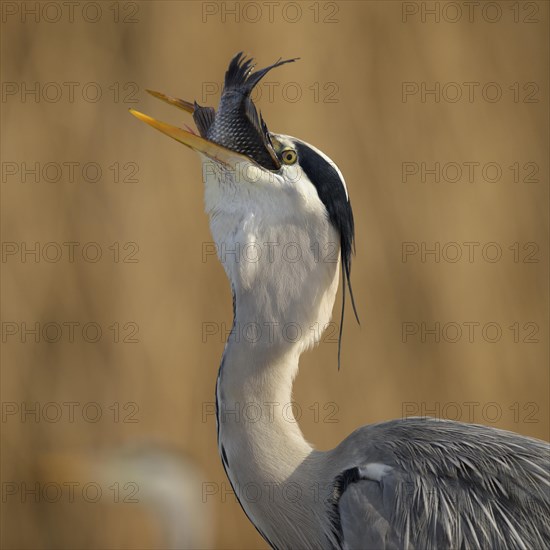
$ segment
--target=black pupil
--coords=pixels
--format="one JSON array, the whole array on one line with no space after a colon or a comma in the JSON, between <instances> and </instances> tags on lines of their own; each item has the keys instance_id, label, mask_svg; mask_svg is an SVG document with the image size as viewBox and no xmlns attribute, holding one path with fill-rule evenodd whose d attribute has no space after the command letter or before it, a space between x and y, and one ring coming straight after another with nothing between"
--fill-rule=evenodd
<instances>
[{"instance_id":1,"label":"black pupil","mask_svg":"<svg viewBox=\"0 0 550 550\"><path fill-rule=\"evenodd\" d=\"M291 152L287 152L286 155L286 160L290 162L291 161L293 157Z\"/></svg>"}]
</instances>

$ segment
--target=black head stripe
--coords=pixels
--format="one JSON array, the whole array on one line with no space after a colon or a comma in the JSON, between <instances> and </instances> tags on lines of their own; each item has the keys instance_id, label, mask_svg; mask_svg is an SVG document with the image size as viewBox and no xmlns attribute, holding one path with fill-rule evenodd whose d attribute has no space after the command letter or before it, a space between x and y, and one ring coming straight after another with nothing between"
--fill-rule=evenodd
<instances>
[{"instance_id":1,"label":"black head stripe","mask_svg":"<svg viewBox=\"0 0 550 550\"><path fill-rule=\"evenodd\" d=\"M345 303L345 285L349 288L354 312L358 321L350 279L352 254L354 250L354 222L352 209L346 192L345 185L335 167L316 151L304 143L296 140L294 144L298 154L298 162L310 181L316 188L319 197L328 212L329 220L338 232L340 237L340 243L343 280L343 289L344 297L342 307L342 317L340 327L340 338L341 334ZM340 365L340 347L339 345L338 358Z\"/></svg>"},{"instance_id":2,"label":"black head stripe","mask_svg":"<svg viewBox=\"0 0 550 550\"><path fill-rule=\"evenodd\" d=\"M342 260L350 262L354 238L354 223L352 211L343 182L338 172L325 158L303 143L296 141L295 145L298 155L298 161L301 167L311 182L316 188L320 199L326 207L331 222L340 234L342 250Z\"/></svg>"}]
</instances>

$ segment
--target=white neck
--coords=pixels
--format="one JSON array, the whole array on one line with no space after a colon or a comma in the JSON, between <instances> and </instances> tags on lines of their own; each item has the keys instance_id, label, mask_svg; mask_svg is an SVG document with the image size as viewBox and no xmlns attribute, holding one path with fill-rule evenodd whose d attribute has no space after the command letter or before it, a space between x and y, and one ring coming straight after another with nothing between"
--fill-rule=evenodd
<instances>
[{"instance_id":1,"label":"white neck","mask_svg":"<svg viewBox=\"0 0 550 550\"><path fill-rule=\"evenodd\" d=\"M271 529L272 525L287 525L289 532L296 531L296 545L302 547L324 547L327 541L301 541L296 520L313 521L315 512L314 499L318 497L314 472L308 465L315 461L316 453L304 438L292 412L292 384L298 370L299 357L303 351L313 346L330 319L338 284L339 264L338 235L328 220L324 208L312 186L277 187L278 181L255 185L229 184L212 177L206 181L206 209L210 216L212 233L234 294L235 312L234 326L224 353L217 386L219 448L227 473L245 511L260 531L277 547L279 534ZM301 497L297 500L292 499L292 478L300 469Z\"/></svg>"},{"instance_id":2,"label":"white neck","mask_svg":"<svg viewBox=\"0 0 550 550\"><path fill-rule=\"evenodd\" d=\"M306 441L294 416L292 406L292 381L297 372L299 356L296 344L279 355L261 353L255 346L236 341L235 331L230 337L225 350L217 386L218 428L218 444L223 463L237 497L248 516L265 538L276 548L283 548L294 535L293 547L319 549L329 546L323 534L317 529L315 514L319 509L320 492L325 489L315 465L318 453ZM302 539L302 532L319 534L319 540ZM237 314L235 327L241 321ZM281 533L285 533L285 539L279 538ZM275 524L282 530L273 530ZM309 528L305 528L306 521L310 523Z\"/></svg>"},{"instance_id":3,"label":"white neck","mask_svg":"<svg viewBox=\"0 0 550 550\"><path fill-rule=\"evenodd\" d=\"M220 371L217 391L220 452L223 445L229 461L228 473L235 473L233 480L241 484L251 482L261 484L264 480L277 483L283 483L312 450L311 446L306 442L292 412L292 380L298 366L298 357L292 354L276 358L259 357L251 347L230 341L227 346Z\"/></svg>"}]
</instances>

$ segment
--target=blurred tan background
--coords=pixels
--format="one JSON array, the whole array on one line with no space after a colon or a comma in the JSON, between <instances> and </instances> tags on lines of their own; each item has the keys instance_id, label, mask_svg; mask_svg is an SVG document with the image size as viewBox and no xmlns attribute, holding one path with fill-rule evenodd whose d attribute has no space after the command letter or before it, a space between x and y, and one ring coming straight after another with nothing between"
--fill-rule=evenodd
<instances>
[{"instance_id":1,"label":"blurred tan background","mask_svg":"<svg viewBox=\"0 0 550 550\"><path fill-rule=\"evenodd\" d=\"M352 276L362 326L357 326L347 310L341 372L337 372L337 345L331 336L304 357L294 392L304 435L321 449L331 448L359 425L407 415L430 414L496 426L543 439L549 438L548 301L548 3L494 2L470 12L463 2L446 3L420 2L276 2L172 2L77 3L72 9L60 2L3 2L1 30L2 280L2 484L1 545L7 549L153 549L189 544L209 548L266 548L232 496L217 453L214 389L226 329L231 325L231 296L222 268L207 251L211 238L202 205L201 166L193 153L135 120L127 111L130 106L172 123L187 124L191 119L145 94L145 87L216 106L224 72L232 54L244 49L263 67L280 57L301 57L301 61L274 71L261 86L257 103L272 131L295 135L318 146L337 162L345 175L355 212L357 247ZM177 523L197 529L195 542L183 543ZM439 162L439 183L431 172Z\"/></svg>"}]
</instances>

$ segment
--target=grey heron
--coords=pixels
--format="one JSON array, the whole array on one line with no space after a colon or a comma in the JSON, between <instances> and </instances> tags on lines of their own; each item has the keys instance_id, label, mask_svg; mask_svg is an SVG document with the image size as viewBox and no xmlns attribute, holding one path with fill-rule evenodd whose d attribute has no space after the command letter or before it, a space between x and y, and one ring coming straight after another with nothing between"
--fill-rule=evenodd
<instances>
[{"instance_id":1,"label":"grey heron","mask_svg":"<svg viewBox=\"0 0 550 550\"><path fill-rule=\"evenodd\" d=\"M317 148L294 137L270 132L249 95L267 71L294 60L281 60L259 71L240 53L232 59L227 72L218 111L153 91L155 96L192 114L200 134L181 129L132 110L136 117L198 152L202 158L206 213L233 293L234 325L224 351L216 387L219 450L224 468L245 512L268 544L277 549L369 549L516 548L526 550L548 547L550 539L550 493L549 472L550 445L542 441L490 427L428 418L399 419L358 428L333 450L318 452L305 439L297 423L280 414L274 404L291 403L292 382L297 374L300 355L317 342L310 326L324 327L330 319L341 272L344 291L351 288L350 275L354 233L353 215L344 178L334 162ZM318 252L336 246L337 261L319 260ZM263 248L249 262L237 252L246 247ZM249 403L262 414L238 414ZM291 259L282 252L291 243L298 251ZM243 326L255 327L253 337L242 337ZM289 336L288 324L297 330Z\"/></svg>"}]
</instances>

